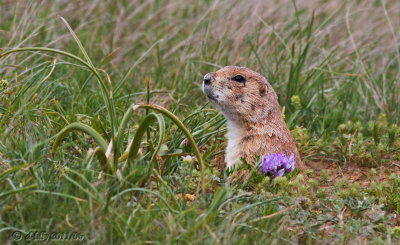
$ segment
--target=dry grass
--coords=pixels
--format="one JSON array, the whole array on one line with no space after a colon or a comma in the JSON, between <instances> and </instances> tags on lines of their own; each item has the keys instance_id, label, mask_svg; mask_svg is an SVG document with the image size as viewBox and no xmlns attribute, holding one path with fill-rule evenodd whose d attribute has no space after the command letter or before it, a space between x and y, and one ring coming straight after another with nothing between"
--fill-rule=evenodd
<instances>
[{"instance_id":1,"label":"dry grass","mask_svg":"<svg viewBox=\"0 0 400 245\"><path fill-rule=\"evenodd\" d=\"M200 79L203 70L199 64L210 63L220 66L231 64L248 66L263 72L272 71L281 75L288 73L290 63L282 64L277 62L280 58L287 59L292 45L302 43L297 32L302 31L310 20L312 12L315 11L313 42L306 64L305 71L318 68L320 62L333 52L333 56L328 68L331 74L331 81L326 81L327 87L340 89L342 83L346 83L348 76L359 75L357 90L364 100L362 111L366 110L371 101L381 110L393 114L393 102L399 103L399 96L388 95L387 83L390 83L391 91L397 91L399 87L398 68L387 79L387 66L394 65L400 67L398 45L399 34L394 31L400 28L400 2L393 1L296 1L297 13L291 0L279 1L216 1L208 5L184 1L168 1L167 3L155 1L133 1L128 4L116 3L112 1L93 1L89 4L77 1L31 1L27 6L25 2L4 1L0 18L3 39L2 47L7 48L27 46L40 46L62 48L72 40L58 19L58 15L65 17L86 42L96 44L87 48L92 56L100 58L112 53L110 65L116 76L125 70L137 60L143 49L162 39L157 49L152 51L152 56L157 56L161 60L166 79L171 80L170 89L182 82L195 81L186 74L190 70L194 70ZM154 60L145 60L148 65L138 68L137 74L145 78L156 71L157 64ZM254 43L257 54L263 62L258 62L248 43ZM377 79L382 79L381 86L376 86ZM15 58L9 58L9 63L15 64ZM284 83L288 79L278 79ZM276 37L282 38L282 44ZM28 61L32 56L23 60Z\"/></svg>"}]
</instances>

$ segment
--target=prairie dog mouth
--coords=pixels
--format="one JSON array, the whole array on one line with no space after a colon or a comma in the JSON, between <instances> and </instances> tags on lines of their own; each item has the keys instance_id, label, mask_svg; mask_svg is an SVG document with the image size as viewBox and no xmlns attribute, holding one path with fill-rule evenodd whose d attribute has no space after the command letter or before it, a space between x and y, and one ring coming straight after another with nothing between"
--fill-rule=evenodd
<instances>
[{"instance_id":1,"label":"prairie dog mouth","mask_svg":"<svg viewBox=\"0 0 400 245\"><path fill-rule=\"evenodd\" d=\"M213 101L218 102L219 95L216 95L213 91L212 87L210 85L203 83L203 90L209 99Z\"/></svg>"}]
</instances>

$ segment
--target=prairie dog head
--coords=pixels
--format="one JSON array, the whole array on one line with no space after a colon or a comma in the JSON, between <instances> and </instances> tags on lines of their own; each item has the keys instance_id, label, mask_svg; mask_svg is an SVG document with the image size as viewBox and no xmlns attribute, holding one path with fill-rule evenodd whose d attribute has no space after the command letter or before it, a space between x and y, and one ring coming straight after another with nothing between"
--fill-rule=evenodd
<instances>
[{"instance_id":1,"label":"prairie dog head","mask_svg":"<svg viewBox=\"0 0 400 245\"><path fill-rule=\"evenodd\" d=\"M272 87L263 76L256 72L244 67L228 66L217 71L206 74L203 81L203 90L214 105L230 120L238 122L256 122L267 118L269 112L279 107L276 94Z\"/></svg>"}]
</instances>

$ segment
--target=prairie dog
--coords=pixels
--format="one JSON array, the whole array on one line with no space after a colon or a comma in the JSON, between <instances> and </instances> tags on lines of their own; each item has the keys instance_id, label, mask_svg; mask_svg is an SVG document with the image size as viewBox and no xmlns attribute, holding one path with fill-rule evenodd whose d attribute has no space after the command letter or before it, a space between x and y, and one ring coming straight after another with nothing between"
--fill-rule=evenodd
<instances>
[{"instance_id":1,"label":"prairie dog","mask_svg":"<svg viewBox=\"0 0 400 245\"><path fill-rule=\"evenodd\" d=\"M277 95L272 87L262 75L245 67L227 66L217 71L206 74L203 81L203 89L209 99L222 113L226 117L228 130L227 135L227 146L225 152L225 161L228 168L241 163L240 157L245 158L248 163L252 162L257 154L261 156L273 153L285 153L288 157L293 153L295 157L295 167L305 170L293 138L283 118L279 107Z\"/></svg>"}]
</instances>

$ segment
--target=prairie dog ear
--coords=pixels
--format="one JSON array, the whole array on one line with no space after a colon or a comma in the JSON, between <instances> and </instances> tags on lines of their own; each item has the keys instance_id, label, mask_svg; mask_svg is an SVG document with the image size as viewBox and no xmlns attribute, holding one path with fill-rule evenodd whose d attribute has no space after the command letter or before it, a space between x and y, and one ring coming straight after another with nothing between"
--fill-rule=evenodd
<instances>
[{"instance_id":1,"label":"prairie dog ear","mask_svg":"<svg viewBox=\"0 0 400 245\"><path fill-rule=\"evenodd\" d=\"M267 84L263 82L262 81L259 85L259 93L262 98L266 93L268 89Z\"/></svg>"}]
</instances>

